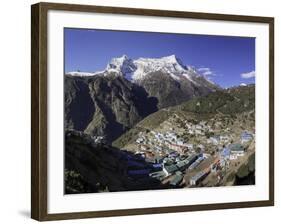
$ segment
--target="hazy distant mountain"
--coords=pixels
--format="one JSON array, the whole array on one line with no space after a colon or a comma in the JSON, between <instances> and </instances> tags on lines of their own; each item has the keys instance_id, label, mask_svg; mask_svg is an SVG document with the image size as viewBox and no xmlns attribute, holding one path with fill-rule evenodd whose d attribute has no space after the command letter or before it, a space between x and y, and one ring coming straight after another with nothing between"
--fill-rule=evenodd
<instances>
[{"instance_id":1,"label":"hazy distant mountain","mask_svg":"<svg viewBox=\"0 0 281 224\"><path fill-rule=\"evenodd\" d=\"M159 58L141 58L133 60L124 55L119 58L114 58L109 62L104 71L100 71L91 73L79 72L70 72L65 75L65 125L66 129L73 129L83 131L92 135L101 135L105 136L107 141L111 142L148 115L162 108L177 105L190 99L196 96L203 96L220 89L217 85L206 79L201 75L194 68L185 66L175 55Z\"/></svg>"}]
</instances>

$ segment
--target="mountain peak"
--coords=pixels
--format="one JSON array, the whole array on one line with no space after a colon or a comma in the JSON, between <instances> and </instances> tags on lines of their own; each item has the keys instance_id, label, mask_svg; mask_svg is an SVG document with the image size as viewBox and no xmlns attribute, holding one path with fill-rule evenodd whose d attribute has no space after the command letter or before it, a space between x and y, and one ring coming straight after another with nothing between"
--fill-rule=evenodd
<instances>
[{"instance_id":1,"label":"mountain peak","mask_svg":"<svg viewBox=\"0 0 281 224\"><path fill-rule=\"evenodd\" d=\"M113 58L113 59L121 61L124 61L129 59L127 55L125 54L121 55L123 56Z\"/></svg>"},{"instance_id":2,"label":"mountain peak","mask_svg":"<svg viewBox=\"0 0 281 224\"><path fill-rule=\"evenodd\" d=\"M133 72L137 69L133 62L133 60L126 55L125 54L120 57L114 58L113 57L108 65L107 64L106 70L114 70L122 73L126 78L130 80L132 72Z\"/></svg>"},{"instance_id":3,"label":"mountain peak","mask_svg":"<svg viewBox=\"0 0 281 224\"><path fill-rule=\"evenodd\" d=\"M154 63L152 62L158 63L156 62L160 63L159 62L171 64L181 64L179 65L183 66L183 64L181 60L174 54L166 56L163 57L155 58L144 58L142 57L134 61L148 61Z\"/></svg>"},{"instance_id":4,"label":"mountain peak","mask_svg":"<svg viewBox=\"0 0 281 224\"><path fill-rule=\"evenodd\" d=\"M170 75L171 78L177 81L188 79L191 82L196 85L200 85L198 78L200 75L194 67L184 65L182 61L174 54L162 57L154 58L147 58L141 57L137 59L130 59L127 55L123 54L122 56L113 58L111 60L107 65L103 72L89 73L74 72L70 75L81 76L85 76L115 74L120 75L124 77L128 80L133 82L137 82L141 81L152 74L159 71L166 74Z\"/></svg>"},{"instance_id":5,"label":"mountain peak","mask_svg":"<svg viewBox=\"0 0 281 224\"><path fill-rule=\"evenodd\" d=\"M180 58L179 58L174 54L167 56L161 58L164 60L168 62L169 63L175 64L179 64L182 68L186 69L186 67L183 63Z\"/></svg>"},{"instance_id":6,"label":"mountain peak","mask_svg":"<svg viewBox=\"0 0 281 224\"><path fill-rule=\"evenodd\" d=\"M110 62L107 66L107 68L114 68L114 69L118 68L123 65L126 61L131 60L132 59L129 59L127 55L123 54L125 55L123 55L120 57L118 57L112 58Z\"/></svg>"},{"instance_id":7,"label":"mountain peak","mask_svg":"<svg viewBox=\"0 0 281 224\"><path fill-rule=\"evenodd\" d=\"M174 54L167 56L161 58L161 59L166 60L172 62L178 62L178 59L176 55Z\"/></svg>"}]
</instances>

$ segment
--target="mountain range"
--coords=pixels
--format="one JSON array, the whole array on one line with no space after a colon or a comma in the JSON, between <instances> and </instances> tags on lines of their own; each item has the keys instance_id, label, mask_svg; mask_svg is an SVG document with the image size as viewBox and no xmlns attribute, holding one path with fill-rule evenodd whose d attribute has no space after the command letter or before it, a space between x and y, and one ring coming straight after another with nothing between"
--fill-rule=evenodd
<instances>
[{"instance_id":1,"label":"mountain range","mask_svg":"<svg viewBox=\"0 0 281 224\"><path fill-rule=\"evenodd\" d=\"M195 97L208 95L221 89L219 86L202 76L194 67L184 65L181 60L174 55L158 58L141 58L134 60L124 55L121 57L112 59L103 71L91 72L83 72L79 71L69 72L65 74L65 129L72 129L85 132L86 134L104 136L107 143L110 143L116 139L144 118L160 109L173 106L178 105Z\"/></svg>"}]
</instances>

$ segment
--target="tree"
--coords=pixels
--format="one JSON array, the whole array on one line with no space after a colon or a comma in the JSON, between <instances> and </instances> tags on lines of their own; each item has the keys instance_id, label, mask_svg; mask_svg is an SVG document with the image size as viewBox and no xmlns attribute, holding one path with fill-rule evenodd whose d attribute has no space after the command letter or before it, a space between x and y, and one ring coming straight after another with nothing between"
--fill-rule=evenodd
<instances>
[{"instance_id":1,"label":"tree","mask_svg":"<svg viewBox=\"0 0 281 224\"><path fill-rule=\"evenodd\" d=\"M201 153L201 148L199 147L197 147L195 151L197 153Z\"/></svg>"},{"instance_id":2,"label":"tree","mask_svg":"<svg viewBox=\"0 0 281 224\"><path fill-rule=\"evenodd\" d=\"M211 132L207 131L206 133L205 131L205 135L207 138L211 138L209 137L214 136L214 132Z\"/></svg>"}]
</instances>

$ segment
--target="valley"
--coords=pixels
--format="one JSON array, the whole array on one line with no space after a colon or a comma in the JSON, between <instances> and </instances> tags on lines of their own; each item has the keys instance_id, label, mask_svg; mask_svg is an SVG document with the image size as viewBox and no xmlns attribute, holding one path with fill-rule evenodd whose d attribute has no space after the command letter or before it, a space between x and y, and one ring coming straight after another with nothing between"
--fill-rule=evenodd
<instances>
[{"instance_id":1,"label":"valley","mask_svg":"<svg viewBox=\"0 0 281 224\"><path fill-rule=\"evenodd\" d=\"M66 188L66 193L78 193L176 188L212 187L254 184L255 168L255 84L242 85L224 89L200 75L196 69L190 66L186 66L174 55L157 59L145 58L133 60L124 55L120 58L113 58L104 71L92 73L72 72L65 75L65 140L66 164L65 168Z\"/></svg>"}]
</instances>

